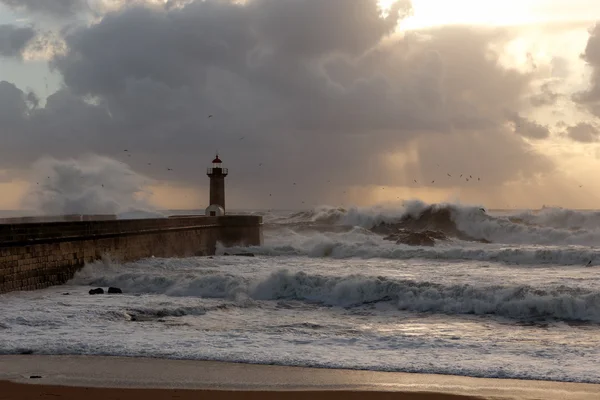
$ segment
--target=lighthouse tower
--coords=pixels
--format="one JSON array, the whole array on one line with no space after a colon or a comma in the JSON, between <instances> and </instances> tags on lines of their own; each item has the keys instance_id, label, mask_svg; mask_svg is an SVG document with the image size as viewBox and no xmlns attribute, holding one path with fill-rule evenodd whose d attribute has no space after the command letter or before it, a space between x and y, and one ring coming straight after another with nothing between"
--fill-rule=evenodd
<instances>
[{"instance_id":1,"label":"lighthouse tower","mask_svg":"<svg viewBox=\"0 0 600 400\"><path fill-rule=\"evenodd\" d=\"M222 162L217 154L215 158L212 162L212 167L207 168L207 174L210 179L210 195L209 206L206 210L206 216L215 216L224 215L225 211L225 178L228 174L228 169L222 167Z\"/></svg>"}]
</instances>

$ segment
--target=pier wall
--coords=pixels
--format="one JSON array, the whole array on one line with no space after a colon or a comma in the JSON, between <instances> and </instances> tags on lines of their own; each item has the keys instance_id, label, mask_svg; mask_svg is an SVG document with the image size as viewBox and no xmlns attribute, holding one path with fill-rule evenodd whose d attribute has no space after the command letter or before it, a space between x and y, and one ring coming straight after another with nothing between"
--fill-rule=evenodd
<instances>
[{"instance_id":1,"label":"pier wall","mask_svg":"<svg viewBox=\"0 0 600 400\"><path fill-rule=\"evenodd\" d=\"M183 257L215 254L217 241L227 246L236 245L260 245L262 241L262 216L232 216L198 217L124 220L78 221L6 224L0 226L0 293L18 290L34 290L64 283L73 277L74 273L88 263L108 256L113 260L121 262L133 261L149 257Z\"/></svg>"}]
</instances>

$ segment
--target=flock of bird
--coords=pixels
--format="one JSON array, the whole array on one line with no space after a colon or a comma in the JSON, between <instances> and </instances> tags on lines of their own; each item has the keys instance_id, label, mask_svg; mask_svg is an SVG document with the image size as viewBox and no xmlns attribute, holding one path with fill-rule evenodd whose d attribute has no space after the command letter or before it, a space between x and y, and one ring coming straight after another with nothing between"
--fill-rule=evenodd
<instances>
[{"instance_id":1,"label":"flock of bird","mask_svg":"<svg viewBox=\"0 0 600 400\"><path fill-rule=\"evenodd\" d=\"M465 182L476 181L481 181L481 177L477 176L477 178L470 174L468 176L465 174L459 174L458 179L463 180L464 178ZM132 157L132 153L127 149L122 150L129 158ZM175 170L170 167L164 167L167 171L171 172ZM453 178L453 174L447 173L446 174L448 178ZM419 181L417 179L413 179L414 184L419 184ZM214 116L211 114L206 117L211 120ZM152 162L147 162L147 166L153 166ZM238 140L243 140L246 136L241 136ZM262 167L264 163L259 163L257 167ZM435 184L436 180L431 180L430 184ZM292 182L292 186L297 186L296 182ZM269 192L269 197L273 197L273 194ZM440 168L440 164L436 164L437 167ZM344 195L347 193L344 189L343 193ZM583 184L578 186L582 189ZM331 183L331 179L326 182ZM39 186L39 181L35 183ZM382 190L385 190L385 187L382 187ZM305 201L302 201L302 204L305 204ZM46 178L50 179L50 175ZM101 185L104 187L104 184Z\"/></svg>"},{"instance_id":2,"label":"flock of bird","mask_svg":"<svg viewBox=\"0 0 600 400\"><path fill-rule=\"evenodd\" d=\"M478 180L476 181L481 181L481 177L474 177L471 175L466 176L465 174L460 174L459 179L464 178L466 182L473 181ZM132 157L132 153L127 149L122 150L128 157ZM174 171L173 168L165 167L166 171ZM452 178L453 174L447 173L447 177ZM264 164L262 163L258 163L258 167L263 167ZM297 182L292 182L292 186L297 186ZM412 181L417 184L420 182L416 179ZM153 164L149 161L146 165L150 166ZM433 184L437 181L432 179L431 184ZM347 195L347 191L344 190L342 193ZM272 197L274 195L271 193L269 193L269 197ZM209 114L208 118L212 118L213 116ZM245 139L243 135L239 140ZM303 200L301 203L304 204L307 202ZM328 180L327 183L331 183L331 180ZM385 191L385 186L381 188ZM439 164L435 164L438 166L439 168ZM101 186L104 187L104 185Z\"/></svg>"},{"instance_id":3,"label":"flock of bird","mask_svg":"<svg viewBox=\"0 0 600 400\"><path fill-rule=\"evenodd\" d=\"M468 182L472 180L474 181L476 179L471 175L467 176L469 177L465 177L465 181ZM461 174L458 179L462 179L464 175L465 174ZM481 179L480 177L476 177L477 181L481 181ZM451 178L453 177L452 175L448 173L447 176ZM413 182L418 184L418 180L414 179ZM435 184L435 180L433 180L432 179L431 184Z\"/></svg>"}]
</instances>

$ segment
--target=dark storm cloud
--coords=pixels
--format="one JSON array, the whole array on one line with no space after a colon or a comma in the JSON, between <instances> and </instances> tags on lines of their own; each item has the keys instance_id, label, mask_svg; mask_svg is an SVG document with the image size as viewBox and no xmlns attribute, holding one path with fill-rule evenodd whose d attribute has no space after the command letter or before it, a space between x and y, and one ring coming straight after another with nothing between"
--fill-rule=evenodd
<instances>
[{"instance_id":1,"label":"dark storm cloud","mask_svg":"<svg viewBox=\"0 0 600 400\"><path fill-rule=\"evenodd\" d=\"M587 107L589 111L595 115L600 117L600 23L595 25L595 27L591 29L589 39L582 57L591 68L592 72L591 80L589 89L575 94L573 100Z\"/></svg>"},{"instance_id":2,"label":"dark storm cloud","mask_svg":"<svg viewBox=\"0 0 600 400\"><path fill-rule=\"evenodd\" d=\"M585 143L591 143L599 141L600 137L600 132L596 126L589 123L582 122L576 125L567 127L565 134L567 136L571 139L578 142Z\"/></svg>"},{"instance_id":3,"label":"dark storm cloud","mask_svg":"<svg viewBox=\"0 0 600 400\"><path fill-rule=\"evenodd\" d=\"M73 14L86 8L86 0L0 0L0 2L16 10L37 13L49 14L55 16L68 16Z\"/></svg>"},{"instance_id":4,"label":"dark storm cloud","mask_svg":"<svg viewBox=\"0 0 600 400\"><path fill-rule=\"evenodd\" d=\"M34 29L30 27L19 27L12 25L4 24L6 25L0 25L0 56L9 57L20 57L27 44L33 39L36 33Z\"/></svg>"},{"instance_id":5,"label":"dark storm cloud","mask_svg":"<svg viewBox=\"0 0 600 400\"><path fill-rule=\"evenodd\" d=\"M63 75L66 87L49 98L45 108L32 109L25 96L6 86L5 102L21 112L8 115L13 120L2 133L13 132L12 146L0 160L7 165L26 165L41 155L68 156L85 150L118 157L156 179L176 179L191 183L204 182L203 168L217 148L231 167L230 185L253 192L277 190L291 200L299 197L286 189L296 182L307 196L322 193L333 185L404 184L413 181L387 166L387 157L405 150L410 142L429 143L417 167L422 174L434 173L429 154L439 154L449 167L470 158L479 168L491 172L490 185L552 169L548 160L533 161L528 144L506 128L507 112L526 103L532 76L502 67L489 48L510 38L506 31L452 26L399 36L392 35L394 27L410 9L402 2L385 17L381 16L374 0L251 0L243 4L214 0L193 2L183 7L131 7L106 15L99 23L72 31L65 38L68 51L52 60L52 66ZM505 145L512 167L500 158L476 156ZM542 138L541 130L532 130L529 135Z\"/></svg>"}]
</instances>

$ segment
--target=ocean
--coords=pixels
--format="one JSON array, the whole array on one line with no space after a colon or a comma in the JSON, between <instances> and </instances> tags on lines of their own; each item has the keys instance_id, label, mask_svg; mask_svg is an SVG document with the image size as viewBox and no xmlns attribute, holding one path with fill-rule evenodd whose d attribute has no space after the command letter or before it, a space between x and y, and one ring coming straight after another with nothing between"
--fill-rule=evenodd
<instances>
[{"instance_id":1,"label":"ocean","mask_svg":"<svg viewBox=\"0 0 600 400\"><path fill-rule=\"evenodd\" d=\"M283 365L429 373L474 376L600 383L600 212L550 208L533 211L497 211L453 204L429 205L416 201L396 207L351 208L321 207L305 211L252 212L264 215L264 245L255 248L219 248L216 256L179 259L150 258L122 265L107 259L85 266L68 284L32 292L16 292L0 295L0 355L18 353L132 356L225 361ZM87 295L90 288L112 286L122 288L123 295ZM418 247L402 243L408 240L420 240ZM226 254L252 253L253 257Z\"/></svg>"}]
</instances>

